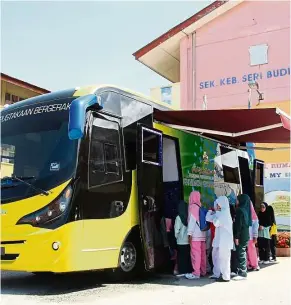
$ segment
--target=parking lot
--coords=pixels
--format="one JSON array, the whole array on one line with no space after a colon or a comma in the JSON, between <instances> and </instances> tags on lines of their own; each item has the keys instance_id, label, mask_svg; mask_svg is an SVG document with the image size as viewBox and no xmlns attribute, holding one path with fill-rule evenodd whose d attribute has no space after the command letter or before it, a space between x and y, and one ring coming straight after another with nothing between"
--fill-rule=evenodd
<instances>
[{"instance_id":1,"label":"parking lot","mask_svg":"<svg viewBox=\"0 0 291 305\"><path fill-rule=\"evenodd\" d=\"M216 283L207 278L196 281L191 281L184 279L177 279L171 276L148 276L136 282L116 284L108 281L101 273L77 274L73 276L40 278L31 274L22 273L2 272L2 304L8 305L63 304L75 303L84 304L108 304L112 305L117 304L179 304L188 305L192 304L209 305L226 305L230 304L243 305L285 305L289 305L291 300L290 289L290 274L291 260L287 258L281 258L279 263L262 268L260 272L252 272L246 281L232 281L228 283Z\"/></svg>"}]
</instances>

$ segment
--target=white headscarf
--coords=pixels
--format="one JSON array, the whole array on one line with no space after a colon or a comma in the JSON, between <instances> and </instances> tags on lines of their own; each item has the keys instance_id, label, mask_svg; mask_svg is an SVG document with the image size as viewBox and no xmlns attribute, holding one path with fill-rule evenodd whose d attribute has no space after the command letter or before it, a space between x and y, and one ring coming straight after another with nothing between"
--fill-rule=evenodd
<instances>
[{"instance_id":1,"label":"white headscarf","mask_svg":"<svg viewBox=\"0 0 291 305\"><path fill-rule=\"evenodd\" d=\"M214 225L216 226L215 237L217 237L217 240L215 242L216 246L223 247L232 248L233 246L233 224L230 212L230 209L229 202L226 196L219 196L214 203L214 205L215 209L216 208L218 204L221 208L221 210L220 211L216 211L215 216Z\"/></svg>"}]
</instances>

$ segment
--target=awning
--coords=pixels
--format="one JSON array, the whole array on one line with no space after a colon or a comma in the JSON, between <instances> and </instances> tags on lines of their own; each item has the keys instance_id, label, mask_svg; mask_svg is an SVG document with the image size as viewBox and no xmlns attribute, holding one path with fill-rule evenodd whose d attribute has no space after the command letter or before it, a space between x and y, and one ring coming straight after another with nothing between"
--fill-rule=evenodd
<instances>
[{"instance_id":1,"label":"awning","mask_svg":"<svg viewBox=\"0 0 291 305\"><path fill-rule=\"evenodd\" d=\"M246 142L261 143L278 143L285 144L290 143L290 117L278 108L265 108L263 109L239 109L217 110L193 110L171 111L165 111L155 110L154 116L155 120L175 128L201 134L208 137L234 145L239 145Z\"/></svg>"}]
</instances>

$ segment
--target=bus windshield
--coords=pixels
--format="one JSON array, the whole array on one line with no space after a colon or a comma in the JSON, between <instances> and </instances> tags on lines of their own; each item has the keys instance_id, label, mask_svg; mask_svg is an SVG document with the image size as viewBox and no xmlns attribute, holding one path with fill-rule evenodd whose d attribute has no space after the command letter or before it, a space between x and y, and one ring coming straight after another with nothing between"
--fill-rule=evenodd
<instances>
[{"instance_id":1,"label":"bus windshield","mask_svg":"<svg viewBox=\"0 0 291 305\"><path fill-rule=\"evenodd\" d=\"M2 193L1 199L2 203L7 203L12 201L19 200L38 194L37 189L48 191L71 178L75 172L78 141L69 139L68 134L68 130L69 108L71 100L66 99L42 103L38 103L31 106L24 106L17 108L13 107L11 111L9 107L1 112L1 185ZM20 180L12 178L17 176Z\"/></svg>"}]
</instances>

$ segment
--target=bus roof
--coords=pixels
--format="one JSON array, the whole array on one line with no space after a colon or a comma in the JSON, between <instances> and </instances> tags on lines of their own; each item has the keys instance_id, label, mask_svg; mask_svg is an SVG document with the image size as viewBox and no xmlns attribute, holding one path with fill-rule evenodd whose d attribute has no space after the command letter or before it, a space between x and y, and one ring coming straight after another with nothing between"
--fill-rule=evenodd
<instances>
[{"instance_id":1,"label":"bus roof","mask_svg":"<svg viewBox=\"0 0 291 305\"><path fill-rule=\"evenodd\" d=\"M107 89L112 89L122 93L137 97L140 100L151 105L154 109L161 110L175 110L171 106L167 104L160 101L155 100L140 93L135 92L129 89L119 87L114 85L106 84L100 85L93 85L62 90L49 93L30 98L14 104L10 105L7 107L2 109L1 112L6 110L7 108L10 110L32 105L38 103L60 99L73 97L77 97L96 93L97 91L101 91Z\"/></svg>"}]
</instances>

